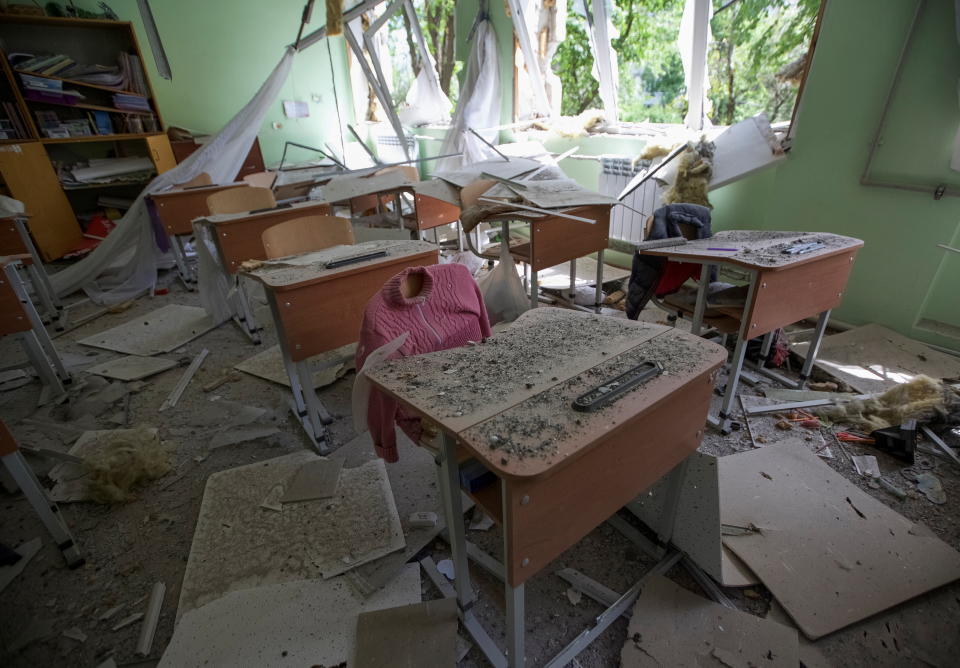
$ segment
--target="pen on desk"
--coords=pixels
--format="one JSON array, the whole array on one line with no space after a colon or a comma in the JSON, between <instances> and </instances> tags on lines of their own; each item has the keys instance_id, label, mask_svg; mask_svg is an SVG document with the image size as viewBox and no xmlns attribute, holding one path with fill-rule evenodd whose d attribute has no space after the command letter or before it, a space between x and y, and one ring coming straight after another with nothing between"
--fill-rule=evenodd
<instances>
[{"instance_id":1,"label":"pen on desk","mask_svg":"<svg viewBox=\"0 0 960 668\"><path fill-rule=\"evenodd\" d=\"M725 248L713 247L709 247L705 250L712 251L729 251L734 252L739 250L741 249L735 248Z\"/></svg>"}]
</instances>

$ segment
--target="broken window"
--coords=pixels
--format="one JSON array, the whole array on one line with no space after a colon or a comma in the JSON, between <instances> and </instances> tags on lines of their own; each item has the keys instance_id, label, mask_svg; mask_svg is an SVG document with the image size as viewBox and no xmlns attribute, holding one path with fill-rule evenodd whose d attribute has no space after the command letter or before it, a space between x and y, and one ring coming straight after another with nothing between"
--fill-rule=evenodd
<instances>
[{"instance_id":1,"label":"broken window","mask_svg":"<svg viewBox=\"0 0 960 668\"><path fill-rule=\"evenodd\" d=\"M729 125L764 111L772 122L789 120L797 96L817 18L820 0L508 0L511 9L520 6L532 47L545 72L544 86L552 114L537 113L535 83L525 66L522 35L516 48L517 84L516 119L559 114L573 117L592 109L605 109L607 124L621 122L685 123L694 130L710 124Z\"/></svg>"}]
</instances>

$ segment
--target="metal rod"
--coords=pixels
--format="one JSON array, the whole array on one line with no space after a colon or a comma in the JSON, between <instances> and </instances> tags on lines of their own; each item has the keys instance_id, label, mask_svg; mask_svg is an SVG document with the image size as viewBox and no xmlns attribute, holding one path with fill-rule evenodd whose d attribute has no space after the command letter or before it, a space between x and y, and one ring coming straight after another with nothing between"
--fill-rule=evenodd
<instances>
[{"instance_id":1,"label":"metal rod","mask_svg":"<svg viewBox=\"0 0 960 668\"><path fill-rule=\"evenodd\" d=\"M637 176L629 183L618 196L617 199L621 200L634 191L660 171L666 165L674 159L688 147L685 142L676 148L655 168L645 174L636 181Z\"/></svg>"},{"instance_id":2,"label":"metal rod","mask_svg":"<svg viewBox=\"0 0 960 668\"><path fill-rule=\"evenodd\" d=\"M360 144L369 157L373 160L375 164L380 165L384 164L380 160L372 151L360 137L355 129L352 125L348 124L348 129L355 138Z\"/></svg>"},{"instance_id":3,"label":"metal rod","mask_svg":"<svg viewBox=\"0 0 960 668\"><path fill-rule=\"evenodd\" d=\"M471 128L467 128L469 132L470 132L479 139L499 156L505 160L509 162L510 158L497 149L494 145L489 142L484 138L477 132Z\"/></svg>"},{"instance_id":4,"label":"metal rod","mask_svg":"<svg viewBox=\"0 0 960 668\"><path fill-rule=\"evenodd\" d=\"M937 246L946 250L951 251L955 253L960 253L960 249L954 248L944 244L937 244Z\"/></svg>"}]
</instances>

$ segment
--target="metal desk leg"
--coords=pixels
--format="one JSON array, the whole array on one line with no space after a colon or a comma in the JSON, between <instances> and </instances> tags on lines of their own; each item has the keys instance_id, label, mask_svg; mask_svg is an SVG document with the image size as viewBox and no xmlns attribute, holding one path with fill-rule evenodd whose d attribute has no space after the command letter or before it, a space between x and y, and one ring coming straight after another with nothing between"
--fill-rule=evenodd
<instances>
[{"instance_id":1,"label":"metal desk leg","mask_svg":"<svg viewBox=\"0 0 960 668\"><path fill-rule=\"evenodd\" d=\"M317 396L313 383L313 372L307 360L294 363L306 410L304 425L321 455L328 451L326 444L326 430L324 425L332 423L332 418Z\"/></svg>"},{"instance_id":2,"label":"metal desk leg","mask_svg":"<svg viewBox=\"0 0 960 668\"><path fill-rule=\"evenodd\" d=\"M60 395L64 394L66 391L61 380L54 371L43 349L37 339L36 334L32 331L19 332L20 338L26 353L41 379L43 383L51 387Z\"/></svg>"},{"instance_id":3,"label":"metal desk leg","mask_svg":"<svg viewBox=\"0 0 960 668\"><path fill-rule=\"evenodd\" d=\"M243 332L249 337L254 344L258 345L262 342L260 333L262 330L256 323L250 303L250 299L245 290L242 277L237 279L235 319Z\"/></svg>"},{"instance_id":4,"label":"metal desk leg","mask_svg":"<svg viewBox=\"0 0 960 668\"><path fill-rule=\"evenodd\" d=\"M815 329L814 335L807 350L807 355L799 375L799 386L802 390L811 373L818 354L821 343L826 330L831 312L831 310L827 310L820 313Z\"/></svg>"},{"instance_id":5,"label":"metal desk leg","mask_svg":"<svg viewBox=\"0 0 960 668\"><path fill-rule=\"evenodd\" d=\"M30 345L37 345L41 350L40 356L46 359L46 364L41 363L41 366L52 370L58 378L57 384L68 384L72 380L51 340L47 331L28 294L16 269L15 265L9 263L4 270L5 275L18 299L31 325L33 331L28 333L33 336L24 337L29 352Z\"/></svg>"},{"instance_id":6,"label":"metal desk leg","mask_svg":"<svg viewBox=\"0 0 960 668\"><path fill-rule=\"evenodd\" d=\"M602 288L603 278L604 256L605 251L602 248L597 255L597 270L595 294L595 312L599 314L602 309L603 293Z\"/></svg>"},{"instance_id":7,"label":"metal desk leg","mask_svg":"<svg viewBox=\"0 0 960 668\"><path fill-rule=\"evenodd\" d=\"M539 296L538 273L530 264L530 281L529 283L530 287L531 309L534 309L538 307Z\"/></svg>"},{"instance_id":8,"label":"metal desk leg","mask_svg":"<svg viewBox=\"0 0 960 668\"><path fill-rule=\"evenodd\" d=\"M460 491L459 467L456 455L456 439L442 433L440 447L439 485L441 492L455 574L454 584L461 615L471 609L474 600L468 567L468 562L463 514Z\"/></svg>"},{"instance_id":9,"label":"metal desk leg","mask_svg":"<svg viewBox=\"0 0 960 668\"><path fill-rule=\"evenodd\" d=\"M316 394L313 382L313 373L307 360L293 362L291 352L283 332L275 295L269 294L269 301L278 333L278 342L284 364L290 383L293 400L293 410L314 446L320 454L326 454L329 450L326 444L326 430L323 426L332 422L332 418L323 406Z\"/></svg>"},{"instance_id":10,"label":"metal desk leg","mask_svg":"<svg viewBox=\"0 0 960 668\"><path fill-rule=\"evenodd\" d=\"M747 318L748 312L756 287L758 276L757 272L752 272L742 314L737 343L729 367L726 391L723 398L717 421L708 419L708 423L719 428L720 432L727 435L730 431L730 420L729 416L735 400L746 352L748 342L750 337L749 333L751 328Z\"/></svg>"},{"instance_id":11,"label":"metal desk leg","mask_svg":"<svg viewBox=\"0 0 960 668\"><path fill-rule=\"evenodd\" d=\"M510 584L505 568L504 575L504 589L506 605L506 657L509 668L520 668L525 665L525 600L525 589L522 583L515 586ZM510 516L507 510L511 507L508 499L506 483L501 483L502 512L503 553L505 563L509 553L509 537L513 533L510 523Z\"/></svg>"},{"instance_id":12,"label":"metal desk leg","mask_svg":"<svg viewBox=\"0 0 960 668\"><path fill-rule=\"evenodd\" d=\"M569 285L568 298L571 302L575 302L576 286L576 271L577 259L575 258L570 260L570 281Z\"/></svg>"},{"instance_id":13,"label":"metal desk leg","mask_svg":"<svg viewBox=\"0 0 960 668\"><path fill-rule=\"evenodd\" d=\"M697 297L691 327L691 333L696 336L699 336L702 328L703 319L706 306L707 292L709 285L709 281L711 266L703 263L698 286Z\"/></svg>"},{"instance_id":14,"label":"metal desk leg","mask_svg":"<svg viewBox=\"0 0 960 668\"><path fill-rule=\"evenodd\" d=\"M767 333L764 337L762 343L760 355L761 359L761 366L764 364L770 353L772 347L775 331L775 330Z\"/></svg>"},{"instance_id":15,"label":"metal desk leg","mask_svg":"<svg viewBox=\"0 0 960 668\"><path fill-rule=\"evenodd\" d=\"M27 271L30 277L30 281L37 297L43 305L45 315L55 327L59 331L65 329L60 321L61 312L55 305L51 294L47 289L47 285L41 278L43 272L38 268L34 262L27 266Z\"/></svg>"},{"instance_id":16,"label":"metal desk leg","mask_svg":"<svg viewBox=\"0 0 960 668\"><path fill-rule=\"evenodd\" d=\"M43 260L36 247L33 241L26 224L26 220L22 218L18 218L14 220L14 224L24 246L32 257L34 265L39 268L43 268ZM61 310L65 307L54 291L47 275L45 271L38 270L39 279L42 284L42 289L46 291L56 310Z\"/></svg>"},{"instance_id":17,"label":"metal desk leg","mask_svg":"<svg viewBox=\"0 0 960 668\"><path fill-rule=\"evenodd\" d=\"M32 506L60 549L68 566L72 569L83 565L85 560L81 555L75 542L55 503L48 498L36 478L32 470L19 451L15 451L10 454L6 455L1 458L9 473Z\"/></svg>"},{"instance_id":18,"label":"metal desk leg","mask_svg":"<svg viewBox=\"0 0 960 668\"><path fill-rule=\"evenodd\" d=\"M171 235L169 238L171 244L171 248L178 271L178 275L185 288L190 291L194 290L192 273L189 268L186 256L179 235Z\"/></svg>"}]
</instances>

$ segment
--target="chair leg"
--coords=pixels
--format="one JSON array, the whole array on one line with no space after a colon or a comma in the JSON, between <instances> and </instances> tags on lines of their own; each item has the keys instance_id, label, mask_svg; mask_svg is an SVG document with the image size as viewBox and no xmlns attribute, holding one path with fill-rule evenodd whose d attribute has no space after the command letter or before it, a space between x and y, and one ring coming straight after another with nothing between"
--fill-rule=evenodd
<instances>
[{"instance_id":1,"label":"chair leg","mask_svg":"<svg viewBox=\"0 0 960 668\"><path fill-rule=\"evenodd\" d=\"M49 499L36 478L32 470L19 451L15 451L1 458L8 471L34 509L61 551L68 566L72 569L83 565L84 560L62 516L56 503Z\"/></svg>"}]
</instances>

